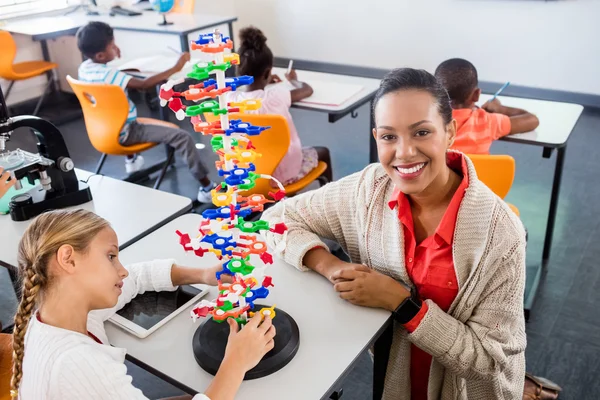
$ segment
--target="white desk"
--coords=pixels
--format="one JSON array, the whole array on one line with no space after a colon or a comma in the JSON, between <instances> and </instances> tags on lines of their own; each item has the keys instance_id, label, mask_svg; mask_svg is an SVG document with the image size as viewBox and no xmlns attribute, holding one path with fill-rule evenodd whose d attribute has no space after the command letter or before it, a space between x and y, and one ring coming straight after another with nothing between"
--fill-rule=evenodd
<instances>
[{"instance_id":1,"label":"white desk","mask_svg":"<svg viewBox=\"0 0 600 400\"><path fill-rule=\"evenodd\" d=\"M238 19L235 17L198 14L168 14L166 19L174 24L163 26L157 24L162 19L158 13L145 11L139 16L126 16L116 15L112 17L107 15L89 16L81 11L66 15L33 18L10 22L0 27L0 29L13 33L31 36L34 41L41 41L67 35L74 35L79 28L91 21L99 21L107 23L117 30L176 35L180 37L182 51L189 51L189 43L187 39L187 34L202 30L228 23L230 35L232 31L232 23ZM139 40L144 40L142 35Z\"/></svg>"},{"instance_id":2,"label":"white desk","mask_svg":"<svg viewBox=\"0 0 600 400\"><path fill-rule=\"evenodd\" d=\"M501 140L543 147L543 158L549 158L553 149L557 149L557 155L551 194L549 210L542 256L542 263L538 269L532 284L526 296L525 303L525 310L527 318L533 305L541 277L549 260L560 189L561 180L568 139L585 107L577 104L555 102L502 96L497 97L503 105L524 109L536 115L540 123L537 129L531 132L505 136ZM492 95L483 95L479 98L481 104L490 99Z\"/></svg>"},{"instance_id":3,"label":"white desk","mask_svg":"<svg viewBox=\"0 0 600 400\"><path fill-rule=\"evenodd\" d=\"M76 207L92 211L109 221L117 234L121 248L125 248L145 235L175 218L187 212L193 207L189 198L102 176L92 176L88 183L92 192L93 201ZM9 215L0 215L0 262L15 267L17 266L17 254L18 244L23 233L32 220L16 222L11 219ZM84 180L93 174L87 171L76 170L78 178Z\"/></svg>"},{"instance_id":4,"label":"white desk","mask_svg":"<svg viewBox=\"0 0 600 400\"><path fill-rule=\"evenodd\" d=\"M537 129L531 132L505 136L501 140L547 147L556 148L566 145L567 141L583 110L583 106L576 104L547 101L503 96L498 96L498 100L504 105L524 109L534 114L538 117L540 123ZM480 104L484 103L493 96L492 95L482 94L480 97Z\"/></svg>"},{"instance_id":5,"label":"white desk","mask_svg":"<svg viewBox=\"0 0 600 400\"><path fill-rule=\"evenodd\" d=\"M356 358L378 335L390 316L388 312L354 306L340 299L328 281L312 272L303 273L277 259L268 271L275 285L265 303L275 304L294 318L300 328L300 346L297 354L289 364L275 373L264 378L244 382L236 399L240 400L271 399L300 400L328 398L332 391L338 388L334 385L353 363ZM198 366L192 353L192 339L202 320L195 324L190 320L189 312L185 311L144 340L128 334L108 322L104 325L110 341L114 346L126 348L130 359L189 392L201 392L206 389L213 377ZM192 233L196 231L202 218L195 214L188 214L178 218L132 245L120 253L122 263L130 263L146 259L173 257L180 263L189 266L208 267L218 262L214 256L199 258L182 250L175 233L176 229ZM217 292L214 287L205 299L215 298Z\"/></svg>"}]
</instances>

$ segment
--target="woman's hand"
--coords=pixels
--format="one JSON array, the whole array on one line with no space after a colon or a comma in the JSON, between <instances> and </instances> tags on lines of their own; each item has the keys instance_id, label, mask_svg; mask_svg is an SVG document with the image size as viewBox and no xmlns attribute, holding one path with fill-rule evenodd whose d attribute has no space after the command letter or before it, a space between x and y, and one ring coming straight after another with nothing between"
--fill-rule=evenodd
<instances>
[{"instance_id":1,"label":"woman's hand","mask_svg":"<svg viewBox=\"0 0 600 400\"><path fill-rule=\"evenodd\" d=\"M206 269L201 270L203 274L202 278L202 283L213 286L217 286L218 282L215 274L223 269L222 264L218 264L214 266ZM221 274L221 281L227 283L231 283L233 278L231 275Z\"/></svg>"},{"instance_id":2,"label":"woman's hand","mask_svg":"<svg viewBox=\"0 0 600 400\"><path fill-rule=\"evenodd\" d=\"M349 267L342 268L332 274L332 280L334 283L334 289L340 293L340 297L356 305L377 308L382 308L393 312L406 298L410 297L410 292L400 283L394 279L386 275L380 273L364 265L348 264Z\"/></svg>"},{"instance_id":3,"label":"woman's hand","mask_svg":"<svg viewBox=\"0 0 600 400\"><path fill-rule=\"evenodd\" d=\"M230 327L230 332L223 362L230 360L235 360L235 363L243 367L245 372L256 366L264 356L267 353L274 348L274 338L277 333L270 317L266 316L261 324L261 315L258 311L240 331L238 324L232 317L227 320Z\"/></svg>"},{"instance_id":4,"label":"woman's hand","mask_svg":"<svg viewBox=\"0 0 600 400\"><path fill-rule=\"evenodd\" d=\"M4 172L4 168L0 167L0 198L1 198L7 193L10 188L16 184L17 180L13 179L12 178L9 182L8 180L11 176L9 172Z\"/></svg>"}]
</instances>

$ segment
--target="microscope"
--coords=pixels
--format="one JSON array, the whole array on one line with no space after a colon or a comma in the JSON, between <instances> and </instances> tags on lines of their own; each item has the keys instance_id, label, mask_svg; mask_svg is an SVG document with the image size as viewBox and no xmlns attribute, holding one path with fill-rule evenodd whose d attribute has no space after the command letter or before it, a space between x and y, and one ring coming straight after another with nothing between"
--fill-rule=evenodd
<instances>
[{"instance_id":1,"label":"microscope","mask_svg":"<svg viewBox=\"0 0 600 400\"><path fill-rule=\"evenodd\" d=\"M88 185L78 180L64 140L60 132L52 123L34 116L27 115L23 116L10 117L5 99L0 87L0 166L11 173L11 178L19 181L14 185L17 190L22 189L21 180L26 178L32 186L37 179L41 183L28 191L14 196L9 203L11 219L15 221L23 221L34 217L46 211L79 205L92 200L92 196ZM11 151L6 151L6 142L10 140L14 130L25 127L36 136L38 155L19 149Z\"/></svg>"}]
</instances>

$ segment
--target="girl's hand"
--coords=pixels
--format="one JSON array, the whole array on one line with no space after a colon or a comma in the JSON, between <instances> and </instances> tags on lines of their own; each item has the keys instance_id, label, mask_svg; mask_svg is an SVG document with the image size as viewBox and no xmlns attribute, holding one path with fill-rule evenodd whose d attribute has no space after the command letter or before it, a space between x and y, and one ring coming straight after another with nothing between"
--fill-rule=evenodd
<instances>
[{"instance_id":1,"label":"girl's hand","mask_svg":"<svg viewBox=\"0 0 600 400\"><path fill-rule=\"evenodd\" d=\"M333 273L332 280L335 282L334 289L340 293L340 297L356 305L377 308L381 308L391 311L396 310L403 300L410 297L410 292L401 284L392 278L363 265L350 264L352 268L347 268L341 269Z\"/></svg>"},{"instance_id":2,"label":"girl's hand","mask_svg":"<svg viewBox=\"0 0 600 400\"><path fill-rule=\"evenodd\" d=\"M272 75L271 75L268 83L270 84L279 83L282 81L280 77L278 75L274 74Z\"/></svg>"},{"instance_id":3,"label":"girl's hand","mask_svg":"<svg viewBox=\"0 0 600 400\"><path fill-rule=\"evenodd\" d=\"M1 198L7 193L10 188L16 184L17 180L13 179L12 178L9 182L8 180L11 176L9 172L4 172L4 168L0 167L0 198Z\"/></svg>"},{"instance_id":4,"label":"girl's hand","mask_svg":"<svg viewBox=\"0 0 600 400\"><path fill-rule=\"evenodd\" d=\"M232 317L227 320L230 327L230 332L223 362L230 359L235 360L235 363L243 367L245 372L256 366L264 356L267 353L274 348L274 338L276 334L275 328L272 324L271 318L267 316L261 324L261 315L258 311L240 331L238 324Z\"/></svg>"},{"instance_id":5,"label":"girl's hand","mask_svg":"<svg viewBox=\"0 0 600 400\"><path fill-rule=\"evenodd\" d=\"M296 81L297 81L297 75L296 70L292 69L288 74L286 71L285 75L286 79L291 82Z\"/></svg>"},{"instance_id":6,"label":"girl's hand","mask_svg":"<svg viewBox=\"0 0 600 400\"><path fill-rule=\"evenodd\" d=\"M200 283L206 284L208 285L215 286L219 283L216 278L216 273L222 270L222 264L218 264L209 268L200 270L202 274L201 281ZM221 274L221 281L225 283L231 283L233 279L232 275Z\"/></svg>"}]
</instances>

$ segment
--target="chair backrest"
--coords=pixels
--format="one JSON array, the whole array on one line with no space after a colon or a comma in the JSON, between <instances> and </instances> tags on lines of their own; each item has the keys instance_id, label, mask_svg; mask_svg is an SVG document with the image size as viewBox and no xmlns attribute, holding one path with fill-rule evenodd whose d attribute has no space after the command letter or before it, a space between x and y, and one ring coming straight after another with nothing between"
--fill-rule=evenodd
<instances>
[{"instance_id":1,"label":"chair backrest","mask_svg":"<svg viewBox=\"0 0 600 400\"><path fill-rule=\"evenodd\" d=\"M8 334L0 333L0 400L10 400L10 382L12 375L12 335Z\"/></svg>"},{"instance_id":2,"label":"chair backrest","mask_svg":"<svg viewBox=\"0 0 600 400\"><path fill-rule=\"evenodd\" d=\"M195 0L175 0L175 2L174 6L171 11L171 13L189 14L193 14L195 5Z\"/></svg>"},{"instance_id":3,"label":"chair backrest","mask_svg":"<svg viewBox=\"0 0 600 400\"><path fill-rule=\"evenodd\" d=\"M495 194L504 199L510 190L514 181L515 171L515 162L514 158L508 155L468 155L474 165L479 180L489 187Z\"/></svg>"},{"instance_id":4,"label":"chair backrest","mask_svg":"<svg viewBox=\"0 0 600 400\"><path fill-rule=\"evenodd\" d=\"M268 126L271 128L264 131L259 135L255 136L248 136L251 142L261 156L254 161L257 173L272 175L276 168L287 153L290 143L290 133L287 121L283 116L270 114L231 114L229 119L243 119L243 121L257 126ZM272 186L270 180L260 179L256 181L256 187L244 194L262 194L266 196L270 192L274 192L278 190L277 188ZM214 117L212 113L208 113L204 115L206 120L210 122L218 119L218 117Z\"/></svg>"},{"instance_id":5,"label":"chair backrest","mask_svg":"<svg viewBox=\"0 0 600 400\"><path fill-rule=\"evenodd\" d=\"M100 83L90 83L79 81L67 75L67 80L77 97L82 107L86 129L90 140L95 149L102 153L109 154L120 154L121 146L118 141L120 132L126 121L129 109L129 104L126 96L124 92L119 86Z\"/></svg>"},{"instance_id":6,"label":"chair backrest","mask_svg":"<svg viewBox=\"0 0 600 400\"><path fill-rule=\"evenodd\" d=\"M14 80L13 63L16 55L17 49L16 43L9 32L0 30L0 47L1 51L0 58L0 77L6 79L10 80Z\"/></svg>"}]
</instances>

